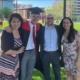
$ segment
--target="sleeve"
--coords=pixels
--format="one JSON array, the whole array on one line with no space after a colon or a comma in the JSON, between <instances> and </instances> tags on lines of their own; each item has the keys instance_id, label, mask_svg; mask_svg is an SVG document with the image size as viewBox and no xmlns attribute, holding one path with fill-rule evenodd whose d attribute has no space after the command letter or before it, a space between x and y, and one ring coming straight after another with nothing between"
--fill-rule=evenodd
<instances>
[{"instance_id":1,"label":"sleeve","mask_svg":"<svg viewBox=\"0 0 80 80\"><path fill-rule=\"evenodd\" d=\"M4 52L5 52L12 48L11 44L10 43L10 36L9 35L11 34L5 31L3 31L1 38L1 48L3 51Z\"/></svg>"},{"instance_id":2,"label":"sleeve","mask_svg":"<svg viewBox=\"0 0 80 80\"><path fill-rule=\"evenodd\" d=\"M22 28L22 26L19 30L20 35L23 42L23 37L24 35L23 34L24 30Z\"/></svg>"},{"instance_id":3,"label":"sleeve","mask_svg":"<svg viewBox=\"0 0 80 80\"><path fill-rule=\"evenodd\" d=\"M76 38L77 42L80 42L80 33L79 31L76 35Z\"/></svg>"},{"instance_id":4,"label":"sleeve","mask_svg":"<svg viewBox=\"0 0 80 80\"><path fill-rule=\"evenodd\" d=\"M61 40L61 44L63 44L64 38L64 36L62 36Z\"/></svg>"}]
</instances>

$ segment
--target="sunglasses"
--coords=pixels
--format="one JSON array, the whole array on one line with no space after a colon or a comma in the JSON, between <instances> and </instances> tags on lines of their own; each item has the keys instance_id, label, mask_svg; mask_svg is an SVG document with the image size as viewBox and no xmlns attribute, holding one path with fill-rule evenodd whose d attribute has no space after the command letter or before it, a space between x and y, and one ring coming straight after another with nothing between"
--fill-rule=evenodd
<instances>
[{"instance_id":1,"label":"sunglasses","mask_svg":"<svg viewBox=\"0 0 80 80\"><path fill-rule=\"evenodd\" d=\"M55 18L51 17L47 17L48 20L51 20L49 19L53 20Z\"/></svg>"}]
</instances>

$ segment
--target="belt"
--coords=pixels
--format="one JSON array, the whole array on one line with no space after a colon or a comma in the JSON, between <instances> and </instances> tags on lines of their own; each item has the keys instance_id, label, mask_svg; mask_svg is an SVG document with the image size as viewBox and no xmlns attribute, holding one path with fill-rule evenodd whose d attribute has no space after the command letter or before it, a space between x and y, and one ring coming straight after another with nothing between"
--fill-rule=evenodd
<instances>
[{"instance_id":1,"label":"belt","mask_svg":"<svg viewBox=\"0 0 80 80\"><path fill-rule=\"evenodd\" d=\"M54 51L44 51L45 53L49 53L49 54L57 52L58 50Z\"/></svg>"},{"instance_id":2,"label":"belt","mask_svg":"<svg viewBox=\"0 0 80 80\"><path fill-rule=\"evenodd\" d=\"M35 49L31 49L29 50L24 50L27 51L31 51Z\"/></svg>"}]
</instances>

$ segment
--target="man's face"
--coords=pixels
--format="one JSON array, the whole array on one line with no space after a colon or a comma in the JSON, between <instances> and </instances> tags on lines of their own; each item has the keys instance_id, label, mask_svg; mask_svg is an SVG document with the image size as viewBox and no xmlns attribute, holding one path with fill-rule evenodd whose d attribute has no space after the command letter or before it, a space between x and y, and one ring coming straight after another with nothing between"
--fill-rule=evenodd
<instances>
[{"instance_id":1,"label":"man's face","mask_svg":"<svg viewBox=\"0 0 80 80\"><path fill-rule=\"evenodd\" d=\"M31 22L34 24L38 23L39 19L40 19L40 15L38 14L31 14Z\"/></svg>"},{"instance_id":2,"label":"man's face","mask_svg":"<svg viewBox=\"0 0 80 80\"><path fill-rule=\"evenodd\" d=\"M48 26L52 26L54 21L54 18L52 14L49 14L46 19L47 24Z\"/></svg>"}]
</instances>

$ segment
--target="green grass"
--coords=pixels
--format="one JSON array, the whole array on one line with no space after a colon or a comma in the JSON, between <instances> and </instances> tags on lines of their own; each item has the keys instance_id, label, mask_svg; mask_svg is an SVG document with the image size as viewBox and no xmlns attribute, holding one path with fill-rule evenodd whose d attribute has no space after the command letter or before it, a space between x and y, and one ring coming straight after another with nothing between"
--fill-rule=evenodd
<instances>
[{"instance_id":1,"label":"green grass","mask_svg":"<svg viewBox=\"0 0 80 80\"><path fill-rule=\"evenodd\" d=\"M5 27L9 26L8 22L6 21L5 20L2 24L1 26L0 24L0 30L4 30Z\"/></svg>"},{"instance_id":2,"label":"green grass","mask_svg":"<svg viewBox=\"0 0 80 80\"><path fill-rule=\"evenodd\" d=\"M79 31L80 31L80 23L75 23L74 26L75 29Z\"/></svg>"},{"instance_id":3,"label":"green grass","mask_svg":"<svg viewBox=\"0 0 80 80\"><path fill-rule=\"evenodd\" d=\"M78 30L79 32L80 30L80 23L74 23L74 29ZM59 23L54 23L57 25L59 25Z\"/></svg>"},{"instance_id":4,"label":"green grass","mask_svg":"<svg viewBox=\"0 0 80 80\"><path fill-rule=\"evenodd\" d=\"M0 30L5 30L3 29L9 25L8 22L4 21L6 22L3 22L2 26L0 26ZM74 28L79 31L80 31L80 23L74 23ZM60 23L56 23L54 24L58 24Z\"/></svg>"},{"instance_id":5,"label":"green grass","mask_svg":"<svg viewBox=\"0 0 80 80\"><path fill-rule=\"evenodd\" d=\"M37 70L34 70L32 78L32 80L44 80L44 77L42 73ZM61 80L66 80L66 70L65 72L64 68L61 68ZM52 66L50 66L50 72L51 80L56 80L54 78L54 74L52 68Z\"/></svg>"}]
</instances>

